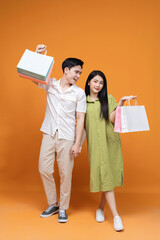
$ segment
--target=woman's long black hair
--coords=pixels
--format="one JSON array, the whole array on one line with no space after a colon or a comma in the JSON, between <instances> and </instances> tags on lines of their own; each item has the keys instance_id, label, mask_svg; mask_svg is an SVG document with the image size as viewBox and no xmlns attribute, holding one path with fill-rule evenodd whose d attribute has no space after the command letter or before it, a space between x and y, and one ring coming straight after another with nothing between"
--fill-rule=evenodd
<instances>
[{"instance_id":1,"label":"woman's long black hair","mask_svg":"<svg viewBox=\"0 0 160 240\"><path fill-rule=\"evenodd\" d=\"M95 70L91 72L88 77L86 82L85 89L86 96L90 95L90 86L88 84L95 76L100 75L98 76L102 77L103 81L103 86L102 90L98 93L98 97L101 105L101 110L100 117L102 117L106 119L104 120L108 120L108 100L107 87L107 83L106 78L103 72L102 72L98 70Z\"/></svg>"}]
</instances>

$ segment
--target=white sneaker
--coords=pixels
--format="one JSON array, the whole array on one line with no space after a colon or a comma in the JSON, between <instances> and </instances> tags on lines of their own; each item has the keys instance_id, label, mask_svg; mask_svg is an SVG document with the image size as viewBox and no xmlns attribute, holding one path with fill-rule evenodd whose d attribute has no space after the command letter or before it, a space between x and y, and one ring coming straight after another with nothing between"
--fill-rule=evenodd
<instances>
[{"instance_id":1,"label":"white sneaker","mask_svg":"<svg viewBox=\"0 0 160 240\"><path fill-rule=\"evenodd\" d=\"M122 231L124 229L120 216L115 216L113 221L114 223L114 230L117 231Z\"/></svg>"},{"instance_id":2,"label":"white sneaker","mask_svg":"<svg viewBox=\"0 0 160 240\"><path fill-rule=\"evenodd\" d=\"M104 222L105 221L104 212L103 210L99 209L97 209L96 214L96 221L99 222Z\"/></svg>"}]
</instances>

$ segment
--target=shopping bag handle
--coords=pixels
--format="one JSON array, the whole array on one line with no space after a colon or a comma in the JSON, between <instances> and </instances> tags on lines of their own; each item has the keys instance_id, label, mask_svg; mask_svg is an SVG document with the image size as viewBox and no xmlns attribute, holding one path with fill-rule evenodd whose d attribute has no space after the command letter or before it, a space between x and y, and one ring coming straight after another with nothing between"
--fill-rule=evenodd
<instances>
[{"instance_id":1,"label":"shopping bag handle","mask_svg":"<svg viewBox=\"0 0 160 240\"><path fill-rule=\"evenodd\" d=\"M137 106L138 104L136 97L135 99L133 99L129 98L131 99L126 100L124 104L124 106ZM131 100L132 100L132 104L131 105Z\"/></svg>"}]
</instances>

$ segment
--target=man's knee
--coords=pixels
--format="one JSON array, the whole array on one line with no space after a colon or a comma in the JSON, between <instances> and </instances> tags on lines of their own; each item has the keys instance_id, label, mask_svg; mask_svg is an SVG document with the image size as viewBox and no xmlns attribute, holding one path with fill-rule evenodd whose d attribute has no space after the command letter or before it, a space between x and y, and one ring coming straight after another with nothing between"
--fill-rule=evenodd
<instances>
[{"instance_id":1,"label":"man's knee","mask_svg":"<svg viewBox=\"0 0 160 240\"><path fill-rule=\"evenodd\" d=\"M39 171L40 175L48 176L49 175L53 174L53 169L50 169L45 166L46 165L39 164Z\"/></svg>"}]
</instances>

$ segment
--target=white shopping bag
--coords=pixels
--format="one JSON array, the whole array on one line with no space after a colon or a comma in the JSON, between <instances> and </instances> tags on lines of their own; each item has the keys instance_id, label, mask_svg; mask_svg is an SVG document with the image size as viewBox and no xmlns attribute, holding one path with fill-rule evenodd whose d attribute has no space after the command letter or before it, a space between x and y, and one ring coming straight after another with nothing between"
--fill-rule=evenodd
<instances>
[{"instance_id":1,"label":"white shopping bag","mask_svg":"<svg viewBox=\"0 0 160 240\"><path fill-rule=\"evenodd\" d=\"M53 57L48 56L34 52L30 51L31 50L26 49L24 53L17 66L17 69L18 75L23 77L28 78L34 81L39 82L46 84L47 84L53 67L54 61Z\"/></svg>"},{"instance_id":2,"label":"white shopping bag","mask_svg":"<svg viewBox=\"0 0 160 240\"><path fill-rule=\"evenodd\" d=\"M122 107L121 108L121 116L122 132L131 132L142 131L146 131L150 130L149 127L148 121L146 113L145 108L144 106L124 106Z\"/></svg>"},{"instance_id":3,"label":"white shopping bag","mask_svg":"<svg viewBox=\"0 0 160 240\"><path fill-rule=\"evenodd\" d=\"M129 132L146 131L150 130L146 113L145 108L144 106L140 106L136 105L137 106L126 106L118 107L116 111L117 111L117 116L115 120L115 126L114 131L117 132L124 133Z\"/></svg>"}]
</instances>

